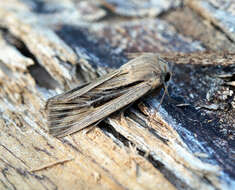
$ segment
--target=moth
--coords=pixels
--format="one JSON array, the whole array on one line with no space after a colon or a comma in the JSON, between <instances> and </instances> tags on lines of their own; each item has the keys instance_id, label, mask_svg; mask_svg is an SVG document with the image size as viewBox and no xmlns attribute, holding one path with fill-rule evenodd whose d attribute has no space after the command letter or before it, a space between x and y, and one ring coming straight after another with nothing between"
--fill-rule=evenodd
<instances>
[{"instance_id":1,"label":"moth","mask_svg":"<svg viewBox=\"0 0 235 190\"><path fill-rule=\"evenodd\" d=\"M49 133L57 137L62 137L74 133L83 129L102 120L111 114L127 106L140 98L156 89L160 89L166 86L165 84L171 79L171 72L168 63L157 55L150 53L148 53L131 60L116 70L91 82L86 83L71 90L51 98L47 101L46 108L48 116L48 123Z\"/></svg>"}]
</instances>

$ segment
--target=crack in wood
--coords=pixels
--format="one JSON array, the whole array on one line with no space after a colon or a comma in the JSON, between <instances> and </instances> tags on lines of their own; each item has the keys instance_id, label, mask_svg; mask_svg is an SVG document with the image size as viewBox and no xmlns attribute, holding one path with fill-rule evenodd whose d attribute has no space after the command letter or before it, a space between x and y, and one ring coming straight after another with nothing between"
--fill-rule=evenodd
<instances>
[{"instance_id":1,"label":"crack in wood","mask_svg":"<svg viewBox=\"0 0 235 190\"><path fill-rule=\"evenodd\" d=\"M29 168L29 167L24 160L23 160L17 156L10 150L4 145L0 143L0 147L1 146L14 157L24 164L25 166Z\"/></svg>"},{"instance_id":2,"label":"crack in wood","mask_svg":"<svg viewBox=\"0 0 235 190\"><path fill-rule=\"evenodd\" d=\"M104 132L106 134L107 132L112 134L115 138L122 142L126 147L128 147L132 146L137 147L137 154L143 157L147 160L157 169L169 180L172 185L173 185L178 189L184 189L189 190L193 189L191 188L185 183L174 175L171 171L164 167L164 166L161 162L156 160L151 154L140 149L139 149L137 145L136 145L116 130L115 129L113 126L108 124L108 123L104 121L100 123L99 126ZM119 145L121 144L116 144Z\"/></svg>"}]
</instances>

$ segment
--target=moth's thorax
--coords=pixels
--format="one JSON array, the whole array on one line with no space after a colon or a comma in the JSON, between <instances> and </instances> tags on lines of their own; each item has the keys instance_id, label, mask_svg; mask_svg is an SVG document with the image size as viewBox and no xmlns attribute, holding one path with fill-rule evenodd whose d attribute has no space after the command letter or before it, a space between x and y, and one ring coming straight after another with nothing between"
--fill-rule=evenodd
<instances>
[{"instance_id":1,"label":"moth's thorax","mask_svg":"<svg viewBox=\"0 0 235 190\"><path fill-rule=\"evenodd\" d=\"M160 86L165 82L165 78L167 74L171 73L167 62L157 56L157 55L149 53L141 56L129 62L121 67L121 68L129 73L129 76L132 81L144 81L148 82L151 86L152 88L156 88Z\"/></svg>"}]
</instances>

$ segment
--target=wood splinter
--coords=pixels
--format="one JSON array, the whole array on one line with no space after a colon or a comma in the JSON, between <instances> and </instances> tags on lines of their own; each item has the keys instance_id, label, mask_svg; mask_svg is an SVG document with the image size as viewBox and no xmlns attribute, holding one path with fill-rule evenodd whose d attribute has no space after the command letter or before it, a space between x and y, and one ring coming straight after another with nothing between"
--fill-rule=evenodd
<instances>
[{"instance_id":1,"label":"wood splinter","mask_svg":"<svg viewBox=\"0 0 235 190\"><path fill-rule=\"evenodd\" d=\"M33 169L30 170L30 172L36 172L41 171L46 169L51 168L57 165L62 164L63 164L70 161L74 159L75 158L68 158L70 159L65 159L56 161L49 164L47 164L43 166Z\"/></svg>"}]
</instances>

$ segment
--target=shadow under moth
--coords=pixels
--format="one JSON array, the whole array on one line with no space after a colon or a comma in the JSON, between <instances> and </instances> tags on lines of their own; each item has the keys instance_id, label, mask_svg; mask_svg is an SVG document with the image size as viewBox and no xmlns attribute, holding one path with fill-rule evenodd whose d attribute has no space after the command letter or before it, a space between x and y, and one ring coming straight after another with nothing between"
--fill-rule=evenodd
<instances>
[{"instance_id":1,"label":"shadow under moth","mask_svg":"<svg viewBox=\"0 0 235 190\"><path fill-rule=\"evenodd\" d=\"M164 86L165 88L165 83L170 80L171 74L168 63L155 54L148 53L131 60L116 70L106 75L101 77L96 80L77 87L71 90L51 98L47 101L46 108L48 116L48 121L49 133L57 137L62 137L76 132L85 128L102 120L111 114L127 106L143 96L156 89L160 89Z\"/></svg>"}]
</instances>

